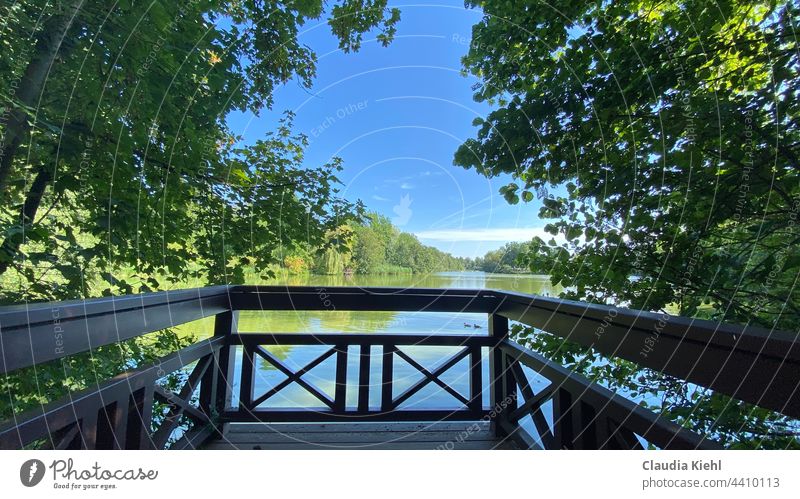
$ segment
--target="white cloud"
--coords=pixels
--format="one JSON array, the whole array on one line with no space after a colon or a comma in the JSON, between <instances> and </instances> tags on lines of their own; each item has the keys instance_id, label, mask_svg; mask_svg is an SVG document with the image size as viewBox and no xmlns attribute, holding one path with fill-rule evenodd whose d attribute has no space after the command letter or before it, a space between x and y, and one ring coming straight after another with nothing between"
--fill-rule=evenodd
<instances>
[{"instance_id":1,"label":"white cloud","mask_svg":"<svg viewBox=\"0 0 800 499\"><path fill-rule=\"evenodd\" d=\"M411 184L407 182L403 182L400 186L401 189L409 190L414 188L415 187Z\"/></svg>"},{"instance_id":2,"label":"white cloud","mask_svg":"<svg viewBox=\"0 0 800 499\"><path fill-rule=\"evenodd\" d=\"M372 195L372 199L375 200L383 202L385 202L389 201L389 199L376 194L374 195Z\"/></svg>"},{"instance_id":3,"label":"white cloud","mask_svg":"<svg viewBox=\"0 0 800 499\"><path fill-rule=\"evenodd\" d=\"M530 241L533 237L537 236L546 241L554 236L544 231L543 227L535 227L533 228L489 228L467 229L449 229L422 231L414 234L421 240L436 241L443 241L460 242L464 241L475 242L500 242L523 241Z\"/></svg>"}]
</instances>

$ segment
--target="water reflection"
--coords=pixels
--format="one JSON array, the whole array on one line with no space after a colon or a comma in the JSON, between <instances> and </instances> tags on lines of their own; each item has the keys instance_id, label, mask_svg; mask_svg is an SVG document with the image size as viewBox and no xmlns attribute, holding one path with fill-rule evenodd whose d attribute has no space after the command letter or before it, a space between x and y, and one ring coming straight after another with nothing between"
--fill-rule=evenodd
<instances>
[{"instance_id":1,"label":"water reflection","mask_svg":"<svg viewBox=\"0 0 800 499\"><path fill-rule=\"evenodd\" d=\"M488 327L486 314L427 312L389 312L337 311L244 311L239 314L239 332L292 333L395 333L443 334L464 333L485 334ZM336 286L362 286L500 289L532 294L553 295L560 291L551 286L547 276L486 274L481 272L449 272L428 275L378 276L294 276L262 283L271 285ZM295 383L286 388L262 404L260 408L325 408L324 403ZM271 346L267 349L293 371L299 370L327 350L330 346ZM453 396L431 383L403 404L404 409L457 408L461 405ZM458 351L457 347L408 346L400 348L429 371ZM304 375L303 379L332 398L334 389L335 361L332 357ZM284 380L286 376L269 363L258 359L253 389L257 398ZM394 364L394 396L416 383L424 375L396 356ZM359 350L351 346L348 352L347 408L355 408L357 395ZM373 345L370 375L370 407L377 408L380 403L381 368L380 363L381 347ZM469 388L468 363L465 359L443 375L442 379L467 398ZM488 378L488 363L484 355L484 379ZM488 390L484 390L484 402L488 404ZM237 366L242 362L238 357Z\"/></svg>"},{"instance_id":2,"label":"water reflection","mask_svg":"<svg viewBox=\"0 0 800 499\"><path fill-rule=\"evenodd\" d=\"M486 316L481 314L425 312L394 312L336 311L242 311L239 317L239 332L329 333L333 332L362 333L462 333L471 328L476 330L486 327ZM316 286L320 287L349 285L358 286L457 288L498 289L531 294L553 295L560 291L552 287L547 276L486 274L482 272L449 272L426 275L380 276L291 276L284 280L267 282L263 284Z\"/></svg>"}]
</instances>

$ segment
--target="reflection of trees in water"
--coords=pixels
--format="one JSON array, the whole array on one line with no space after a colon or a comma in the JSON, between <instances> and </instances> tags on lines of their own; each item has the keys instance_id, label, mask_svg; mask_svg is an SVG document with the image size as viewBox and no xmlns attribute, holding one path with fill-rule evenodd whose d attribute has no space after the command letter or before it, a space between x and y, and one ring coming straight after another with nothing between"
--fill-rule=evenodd
<instances>
[{"instance_id":1,"label":"reflection of trees in water","mask_svg":"<svg viewBox=\"0 0 800 499\"><path fill-rule=\"evenodd\" d=\"M274 285L328 287L347 286L458 288L482 288L501 289L523 293L553 295L560 291L553 288L546 276L487 274L479 272L448 272L444 273L407 275L355 275L351 276L337 275L296 275L265 283ZM318 332L369 333L394 332L407 326L404 316L397 312L328 310L316 311L244 311L240 312L238 324L240 331L258 333L307 333ZM279 359L302 363L303 354L299 352L292 353L295 346L269 346L269 351ZM275 369L270 363L262 362L258 368L263 371L271 371Z\"/></svg>"},{"instance_id":2,"label":"reflection of trees in water","mask_svg":"<svg viewBox=\"0 0 800 499\"><path fill-rule=\"evenodd\" d=\"M312 286L326 287L331 286L392 287L406 288L410 287L443 288L503 289L531 294L556 295L562 289L552 285L548 276L541 275L507 274L491 274L480 272L442 272L440 273L421 274L351 275L297 275L285 276L279 279L262 282L269 285Z\"/></svg>"},{"instance_id":3,"label":"reflection of trees in water","mask_svg":"<svg viewBox=\"0 0 800 499\"><path fill-rule=\"evenodd\" d=\"M335 311L248 311L240 313L239 322L239 328L240 332L261 333L309 333L318 332L333 333L337 332L358 333L373 333L386 331L396 319L398 312L346 311Z\"/></svg>"},{"instance_id":4,"label":"reflection of trees in water","mask_svg":"<svg viewBox=\"0 0 800 499\"><path fill-rule=\"evenodd\" d=\"M350 275L288 275L272 281L267 281L262 284L275 285L302 286L352 286L375 287L450 287L455 278L447 273L435 274L387 274L365 275L358 274Z\"/></svg>"},{"instance_id":5,"label":"reflection of trees in water","mask_svg":"<svg viewBox=\"0 0 800 499\"><path fill-rule=\"evenodd\" d=\"M263 347L275 357L281 361L285 361L289 358L290 354L294 347L286 345L271 345ZM257 360L254 364L259 370L266 371L273 371L278 369L275 366L256 355L255 357Z\"/></svg>"}]
</instances>

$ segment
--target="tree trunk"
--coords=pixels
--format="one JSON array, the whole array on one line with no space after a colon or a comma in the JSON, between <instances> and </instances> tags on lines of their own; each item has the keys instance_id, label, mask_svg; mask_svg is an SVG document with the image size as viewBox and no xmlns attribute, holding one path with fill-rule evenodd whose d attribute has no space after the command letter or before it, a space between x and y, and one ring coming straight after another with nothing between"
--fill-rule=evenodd
<instances>
[{"instance_id":1,"label":"tree trunk","mask_svg":"<svg viewBox=\"0 0 800 499\"><path fill-rule=\"evenodd\" d=\"M20 213L20 223L26 229L30 227L39 208L46 188L52 178L51 173L42 167L38 172L26 197ZM0 276L6 271L18 253L20 247L24 242L24 232L6 238L0 246L0 252L5 253L6 257L0 262Z\"/></svg>"},{"instance_id":2,"label":"tree trunk","mask_svg":"<svg viewBox=\"0 0 800 499\"><path fill-rule=\"evenodd\" d=\"M28 135L29 125L25 108L32 108L36 105L45 83L47 77L68 31L85 0L71 0L65 7L62 12L50 18L43 26L36 44L35 52L19 82L16 98L21 105L7 108L3 114L2 121L6 125L2 138L0 153L0 199L4 196L10 176L15 155L19 147Z\"/></svg>"}]
</instances>

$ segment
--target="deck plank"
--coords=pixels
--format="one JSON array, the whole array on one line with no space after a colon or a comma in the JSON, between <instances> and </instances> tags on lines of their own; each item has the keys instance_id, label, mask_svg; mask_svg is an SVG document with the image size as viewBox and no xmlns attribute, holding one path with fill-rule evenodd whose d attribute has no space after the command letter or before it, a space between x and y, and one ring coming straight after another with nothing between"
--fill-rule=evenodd
<instances>
[{"instance_id":1,"label":"deck plank","mask_svg":"<svg viewBox=\"0 0 800 499\"><path fill-rule=\"evenodd\" d=\"M511 442L504 442L495 436L488 422L474 422L385 423L332 423L310 424L280 423L230 423L222 438L211 441L204 448L210 450L248 449L273 450L350 449L411 450L434 449L483 450L515 448Z\"/></svg>"}]
</instances>

